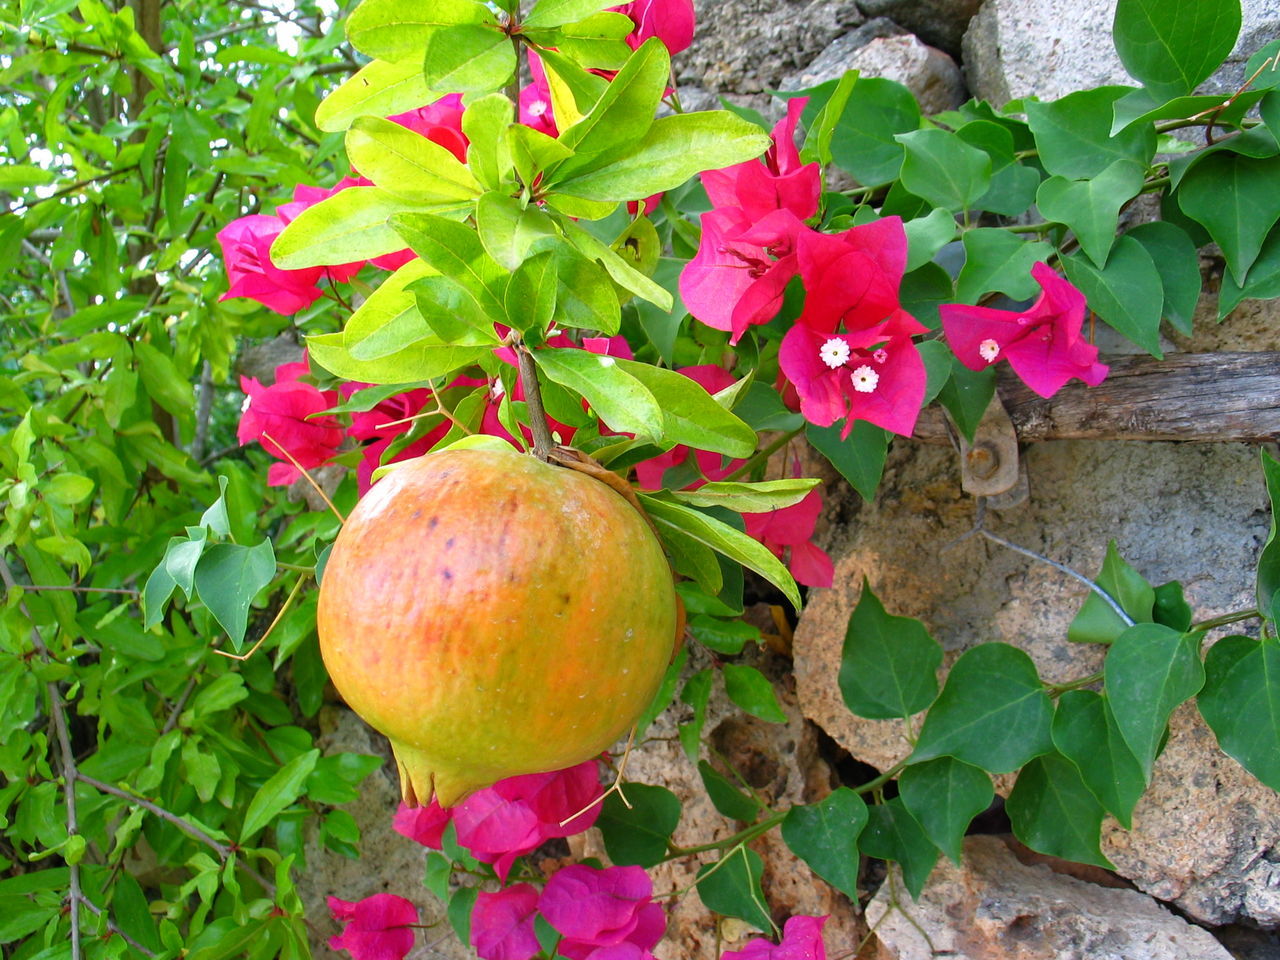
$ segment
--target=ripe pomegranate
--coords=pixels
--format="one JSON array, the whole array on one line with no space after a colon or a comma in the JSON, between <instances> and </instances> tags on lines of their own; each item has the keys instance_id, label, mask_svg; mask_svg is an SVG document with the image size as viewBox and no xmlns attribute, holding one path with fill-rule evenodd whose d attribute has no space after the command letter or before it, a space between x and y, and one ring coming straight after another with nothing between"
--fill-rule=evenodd
<instances>
[{"instance_id":1,"label":"ripe pomegranate","mask_svg":"<svg viewBox=\"0 0 1280 960\"><path fill-rule=\"evenodd\" d=\"M672 576L661 546L641 514L617 492L593 477L518 453L463 448L430 454L395 468L362 499L340 531L323 574L317 621L322 654L333 681L352 709L392 741L405 802L413 807L434 797L445 807L507 776L566 768L598 754L621 737L652 700L671 656L679 618Z\"/></svg>"}]
</instances>

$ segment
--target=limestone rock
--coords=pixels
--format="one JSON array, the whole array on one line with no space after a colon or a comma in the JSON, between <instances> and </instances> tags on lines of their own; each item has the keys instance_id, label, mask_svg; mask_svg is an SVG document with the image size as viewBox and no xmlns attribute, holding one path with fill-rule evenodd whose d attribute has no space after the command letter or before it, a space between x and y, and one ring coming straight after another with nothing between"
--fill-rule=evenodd
<instances>
[{"instance_id":1,"label":"limestone rock","mask_svg":"<svg viewBox=\"0 0 1280 960\"><path fill-rule=\"evenodd\" d=\"M715 94L760 94L779 87L779 80L813 60L830 42L864 21L854 0L709 0L696 4L697 28L693 46L675 58L674 65L679 83L700 86Z\"/></svg>"},{"instance_id":2,"label":"limestone rock","mask_svg":"<svg viewBox=\"0 0 1280 960\"><path fill-rule=\"evenodd\" d=\"M903 33L884 35L865 42L863 34L865 27L836 40L811 64L800 72L784 79L783 88L802 89L841 77L847 70L858 69L862 76L887 78L907 86L919 101L925 115L956 108L966 100L964 83L958 67L946 53L926 45L913 35Z\"/></svg>"},{"instance_id":3,"label":"limestone rock","mask_svg":"<svg viewBox=\"0 0 1280 960\"><path fill-rule=\"evenodd\" d=\"M918 902L912 902L902 887L896 868L866 910L880 943L879 960L918 960L944 955L959 960L1230 960L1230 955L1207 931L1187 923L1146 896L1134 891L1099 886L1054 872L1044 865L1024 866L996 836L973 836L966 840L961 867L943 859L935 869ZM896 906L892 905L891 890L898 890Z\"/></svg>"},{"instance_id":4,"label":"limestone rock","mask_svg":"<svg viewBox=\"0 0 1280 960\"><path fill-rule=\"evenodd\" d=\"M962 37L971 19L981 6L983 0L860 0L860 7L866 15L874 17L882 16L890 18L921 38L924 42L953 54L959 54Z\"/></svg>"},{"instance_id":5,"label":"limestone rock","mask_svg":"<svg viewBox=\"0 0 1280 960\"><path fill-rule=\"evenodd\" d=\"M1046 680L1059 681L1090 674L1100 667L1104 650L1068 643L1065 631L1083 598L1084 588L1051 568L976 536L957 542L973 525L973 502L960 492L956 456L948 449L902 444L894 447L877 502L864 506L829 547L835 561L835 587L812 596L795 634L796 679L801 709L858 759L884 770L910 752L900 723L857 719L844 707L836 682L845 627L865 576L890 613L920 618L946 649L944 667L977 642L1002 640L1028 652ZM1256 557L1267 532L1266 498L1255 449L1248 446L1101 442L1058 442L1033 445L1024 454L1032 494L1026 506L988 518L988 530L1092 576L1099 570L1107 541L1114 538L1122 555L1154 584L1181 579L1198 618L1252 607ZM1218 751L1214 738L1192 707L1175 713L1168 746L1156 765L1154 782L1135 812L1133 832L1106 826L1103 849L1122 875L1153 895L1171 900L1193 917L1214 924L1243 918L1266 924L1280 922L1280 872L1269 853L1280 841L1280 798Z\"/></svg>"},{"instance_id":6,"label":"limestone rock","mask_svg":"<svg viewBox=\"0 0 1280 960\"><path fill-rule=\"evenodd\" d=\"M1117 0L988 0L972 20L963 40L963 56L969 88L979 97L1000 105L1016 98L1034 95L1043 100L1054 100L1077 90L1110 84L1136 84L1123 68L1109 35ZM1223 68L1203 87L1207 90L1224 91L1236 89L1244 79L1244 64L1253 53L1280 34L1280 0L1243 0L1243 22L1239 40Z\"/></svg>"}]
</instances>

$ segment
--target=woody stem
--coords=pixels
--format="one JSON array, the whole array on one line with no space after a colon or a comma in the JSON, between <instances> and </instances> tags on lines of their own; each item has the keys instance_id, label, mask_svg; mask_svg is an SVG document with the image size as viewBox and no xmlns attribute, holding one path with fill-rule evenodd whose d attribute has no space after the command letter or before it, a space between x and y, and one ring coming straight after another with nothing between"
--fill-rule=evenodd
<instances>
[{"instance_id":1,"label":"woody stem","mask_svg":"<svg viewBox=\"0 0 1280 960\"><path fill-rule=\"evenodd\" d=\"M529 413L530 426L533 434L533 455L542 461L547 462L554 443L543 406L536 366L531 353L526 345L522 342L514 345L518 361L519 375Z\"/></svg>"}]
</instances>

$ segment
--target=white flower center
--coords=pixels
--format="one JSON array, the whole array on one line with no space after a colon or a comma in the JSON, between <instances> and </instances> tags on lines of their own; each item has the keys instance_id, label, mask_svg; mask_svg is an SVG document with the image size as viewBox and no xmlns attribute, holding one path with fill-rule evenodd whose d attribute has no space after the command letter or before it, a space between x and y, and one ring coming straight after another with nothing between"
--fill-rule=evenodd
<instances>
[{"instance_id":1,"label":"white flower center","mask_svg":"<svg viewBox=\"0 0 1280 960\"><path fill-rule=\"evenodd\" d=\"M878 373L868 365L862 365L852 372L851 377L855 391L862 393L870 393L876 389L880 377Z\"/></svg>"},{"instance_id":2,"label":"white flower center","mask_svg":"<svg viewBox=\"0 0 1280 960\"><path fill-rule=\"evenodd\" d=\"M846 342L838 338L831 338L824 343L819 351L822 361L831 369L839 368L847 362L850 354L850 348Z\"/></svg>"},{"instance_id":3,"label":"white flower center","mask_svg":"<svg viewBox=\"0 0 1280 960\"><path fill-rule=\"evenodd\" d=\"M505 393L505 385L500 378L493 383L491 390L491 397L495 400L499 400Z\"/></svg>"},{"instance_id":4,"label":"white flower center","mask_svg":"<svg viewBox=\"0 0 1280 960\"><path fill-rule=\"evenodd\" d=\"M548 104L542 100L535 100L528 105L527 112L532 116L539 117L545 114L548 108Z\"/></svg>"},{"instance_id":5,"label":"white flower center","mask_svg":"<svg viewBox=\"0 0 1280 960\"><path fill-rule=\"evenodd\" d=\"M993 339L987 338L980 343L978 348L980 356L989 363L993 362L999 354L1000 350L999 344Z\"/></svg>"}]
</instances>

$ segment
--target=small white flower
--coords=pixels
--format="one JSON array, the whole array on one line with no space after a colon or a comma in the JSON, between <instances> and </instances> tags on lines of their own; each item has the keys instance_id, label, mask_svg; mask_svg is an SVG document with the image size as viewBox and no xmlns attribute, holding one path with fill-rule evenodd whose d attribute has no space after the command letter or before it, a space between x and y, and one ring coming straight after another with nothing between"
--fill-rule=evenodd
<instances>
[{"instance_id":1,"label":"small white flower","mask_svg":"<svg viewBox=\"0 0 1280 960\"><path fill-rule=\"evenodd\" d=\"M883 364L888 358L888 353L886 349L883 348L879 348L873 352L872 357L877 364Z\"/></svg>"},{"instance_id":2,"label":"small white flower","mask_svg":"<svg viewBox=\"0 0 1280 960\"><path fill-rule=\"evenodd\" d=\"M251 405L252 398L248 395L246 395L242 403L241 410L242 414L248 411Z\"/></svg>"},{"instance_id":3,"label":"small white flower","mask_svg":"<svg viewBox=\"0 0 1280 960\"><path fill-rule=\"evenodd\" d=\"M545 114L549 106L544 100L534 100L527 107L527 112L530 116L539 117Z\"/></svg>"},{"instance_id":4,"label":"small white flower","mask_svg":"<svg viewBox=\"0 0 1280 960\"><path fill-rule=\"evenodd\" d=\"M821 359L829 368L834 369L838 368L846 363L850 354L850 348L844 340L837 338L831 338L822 345L819 351Z\"/></svg>"},{"instance_id":5,"label":"small white flower","mask_svg":"<svg viewBox=\"0 0 1280 960\"><path fill-rule=\"evenodd\" d=\"M490 391L491 393L491 397L495 400L500 400L505 393L506 387L500 378L493 383Z\"/></svg>"},{"instance_id":6,"label":"small white flower","mask_svg":"<svg viewBox=\"0 0 1280 960\"><path fill-rule=\"evenodd\" d=\"M862 365L852 372L851 377L855 391L862 393L871 393L876 389L880 376L870 365Z\"/></svg>"},{"instance_id":7,"label":"small white flower","mask_svg":"<svg viewBox=\"0 0 1280 960\"><path fill-rule=\"evenodd\" d=\"M999 354L1000 350L999 344L993 339L987 338L980 343L978 348L980 356L989 363L993 362Z\"/></svg>"}]
</instances>

